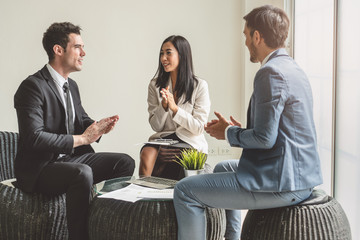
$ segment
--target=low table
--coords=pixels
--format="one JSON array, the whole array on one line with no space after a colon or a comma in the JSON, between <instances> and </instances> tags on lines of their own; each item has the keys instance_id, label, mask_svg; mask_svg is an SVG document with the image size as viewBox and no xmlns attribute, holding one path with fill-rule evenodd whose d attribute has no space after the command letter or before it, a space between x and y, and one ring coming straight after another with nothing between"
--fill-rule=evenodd
<instances>
[{"instance_id":1,"label":"low table","mask_svg":"<svg viewBox=\"0 0 360 240\"><path fill-rule=\"evenodd\" d=\"M134 203L119 200L95 197L90 206L88 223L89 229L89 240L116 240L120 239L133 240L177 240L177 223L175 211L172 200L163 200L159 199L145 200L141 200ZM222 240L225 230L225 211L222 209L214 209L206 208L207 228L207 240ZM106 183L102 191L110 191L122 188L128 185L125 181L129 180L131 177L111 179Z\"/></svg>"}]
</instances>

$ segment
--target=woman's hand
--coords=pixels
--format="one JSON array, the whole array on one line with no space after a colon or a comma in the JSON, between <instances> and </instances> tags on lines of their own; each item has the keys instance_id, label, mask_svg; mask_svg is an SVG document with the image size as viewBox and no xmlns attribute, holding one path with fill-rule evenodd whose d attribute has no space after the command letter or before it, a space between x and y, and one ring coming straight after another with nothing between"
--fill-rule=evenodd
<instances>
[{"instance_id":1,"label":"woman's hand","mask_svg":"<svg viewBox=\"0 0 360 240\"><path fill-rule=\"evenodd\" d=\"M166 111L168 107L169 108L170 108L173 113L173 116L175 116L178 110L178 106L176 105L174 96L169 90L169 86L167 87L162 89L160 92L162 95L163 100L162 101L163 106ZM166 104L167 108L164 107L164 104Z\"/></svg>"},{"instance_id":2,"label":"woman's hand","mask_svg":"<svg viewBox=\"0 0 360 240\"><path fill-rule=\"evenodd\" d=\"M166 110L164 111L168 111L168 102L167 95L165 94L165 90L167 90L169 89L169 86L165 88L167 89L164 90L164 88L160 91L162 98L162 103L161 101L163 108Z\"/></svg>"}]
</instances>

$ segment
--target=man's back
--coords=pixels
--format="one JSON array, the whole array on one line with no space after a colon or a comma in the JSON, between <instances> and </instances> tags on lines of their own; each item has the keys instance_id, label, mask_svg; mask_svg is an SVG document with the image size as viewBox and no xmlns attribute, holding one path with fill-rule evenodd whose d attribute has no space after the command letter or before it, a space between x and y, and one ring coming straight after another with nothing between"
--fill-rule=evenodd
<instances>
[{"instance_id":1,"label":"man's back","mask_svg":"<svg viewBox=\"0 0 360 240\"><path fill-rule=\"evenodd\" d=\"M254 82L254 92L251 101L248 129L252 129L251 133L243 135L243 142L247 141L246 136L253 139L252 144L245 146L238 170L238 177L245 188L252 191L290 191L310 188L322 183L319 157L316 148L316 134L313 119L313 103L311 87L305 74L293 60L289 57L284 49L279 49L272 54L268 61L257 73Z\"/></svg>"}]
</instances>

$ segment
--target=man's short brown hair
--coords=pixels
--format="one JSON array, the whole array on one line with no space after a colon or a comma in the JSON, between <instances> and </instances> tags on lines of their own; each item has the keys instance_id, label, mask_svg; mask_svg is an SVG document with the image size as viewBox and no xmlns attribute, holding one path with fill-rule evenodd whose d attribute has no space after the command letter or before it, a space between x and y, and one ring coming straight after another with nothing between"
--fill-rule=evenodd
<instances>
[{"instance_id":1,"label":"man's short brown hair","mask_svg":"<svg viewBox=\"0 0 360 240\"><path fill-rule=\"evenodd\" d=\"M53 46L57 44L59 45L66 51L67 44L69 41L69 35L70 33L74 33L80 35L81 28L69 22L63 22L59 23L54 23L49 27L45 33L44 33L42 42L44 48L47 53L49 60L49 61L53 60L54 56Z\"/></svg>"},{"instance_id":2,"label":"man's short brown hair","mask_svg":"<svg viewBox=\"0 0 360 240\"><path fill-rule=\"evenodd\" d=\"M251 37L256 30L257 30L264 39L265 42L268 47L273 48L285 47L285 40L287 39L290 21L286 13L281 9L270 5L266 5L254 9L244 17L246 24L247 28L249 28Z\"/></svg>"}]
</instances>

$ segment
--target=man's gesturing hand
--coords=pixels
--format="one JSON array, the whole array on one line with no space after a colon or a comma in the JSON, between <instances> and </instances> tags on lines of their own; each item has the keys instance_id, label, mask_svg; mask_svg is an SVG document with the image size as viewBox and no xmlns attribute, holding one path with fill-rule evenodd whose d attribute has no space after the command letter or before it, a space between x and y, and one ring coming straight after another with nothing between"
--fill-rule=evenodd
<instances>
[{"instance_id":1,"label":"man's gesturing hand","mask_svg":"<svg viewBox=\"0 0 360 240\"><path fill-rule=\"evenodd\" d=\"M218 119L215 119L207 123L204 128L207 133L211 136L217 138L215 139L224 140L225 138L225 130L230 124L220 113L216 112L214 112L214 113Z\"/></svg>"},{"instance_id":2,"label":"man's gesturing hand","mask_svg":"<svg viewBox=\"0 0 360 240\"><path fill-rule=\"evenodd\" d=\"M119 119L119 117L118 115L114 115L114 116L102 119L96 124L98 124L101 131L105 131L102 133L106 134L112 130L115 126L115 125Z\"/></svg>"},{"instance_id":3,"label":"man's gesturing hand","mask_svg":"<svg viewBox=\"0 0 360 240\"><path fill-rule=\"evenodd\" d=\"M83 145L87 145L92 143L99 139L102 135L107 133L111 131L112 130L119 119L119 115L116 115L111 117L105 118L96 123L96 121L89 126L81 135L73 135L74 141L73 147L75 148L75 147Z\"/></svg>"}]
</instances>

